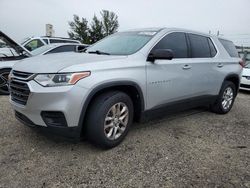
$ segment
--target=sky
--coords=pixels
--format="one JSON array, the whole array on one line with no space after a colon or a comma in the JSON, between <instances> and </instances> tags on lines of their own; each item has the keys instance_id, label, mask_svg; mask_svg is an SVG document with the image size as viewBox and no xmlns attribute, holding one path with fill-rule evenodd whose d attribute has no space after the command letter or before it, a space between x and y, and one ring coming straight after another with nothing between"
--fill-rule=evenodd
<instances>
[{"instance_id":1,"label":"sky","mask_svg":"<svg viewBox=\"0 0 250 188\"><path fill-rule=\"evenodd\" d=\"M250 46L250 13L249 15L250 0L150 0L63 0L0 0L0 29L15 40L20 41L25 38L31 36L45 36L45 24L49 23L54 26L55 36L67 37L67 31L69 31L68 21L72 20L74 13L91 21L94 14L100 17L100 11L104 9L115 12L118 16L120 26L119 31L130 29L152 27L175 27L189 29L207 33L210 31L215 35L219 29L221 35L232 40L237 44Z\"/></svg>"}]
</instances>

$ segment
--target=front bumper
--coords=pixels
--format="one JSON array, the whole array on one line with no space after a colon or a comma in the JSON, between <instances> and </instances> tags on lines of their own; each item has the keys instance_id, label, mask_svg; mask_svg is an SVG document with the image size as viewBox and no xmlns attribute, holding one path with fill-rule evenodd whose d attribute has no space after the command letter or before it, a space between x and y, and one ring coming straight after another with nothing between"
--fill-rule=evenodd
<instances>
[{"instance_id":1,"label":"front bumper","mask_svg":"<svg viewBox=\"0 0 250 188\"><path fill-rule=\"evenodd\" d=\"M45 127L56 131L59 130L63 130L67 133L68 132L72 132L68 130L80 131L80 127L78 126L82 108L86 99L87 95L87 89L76 85L71 86L51 87L43 87L34 81L27 82L30 92L26 105L22 105L13 101L10 98L10 102L13 108L17 113L22 114L25 118L23 119L17 116L16 116L18 120L27 125L32 126L36 126ZM42 117L42 112L60 112L64 115L66 122L66 126L61 127L59 126L48 126ZM29 121L24 121L24 119L29 119Z\"/></svg>"},{"instance_id":2,"label":"front bumper","mask_svg":"<svg viewBox=\"0 0 250 188\"><path fill-rule=\"evenodd\" d=\"M240 89L250 91L250 80L245 77L242 77L240 87Z\"/></svg>"},{"instance_id":3,"label":"front bumper","mask_svg":"<svg viewBox=\"0 0 250 188\"><path fill-rule=\"evenodd\" d=\"M80 138L81 134L81 127L77 126L78 127L64 127L46 126L48 127L36 125L29 119L23 114L22 114L19 112L15 111L15 115L16 119L20 121L23 124L32 128L35 128L43 131L46 133L50 133L65 137L70 139L74 139L75 140Z\"/></svg>"}]
</instances>

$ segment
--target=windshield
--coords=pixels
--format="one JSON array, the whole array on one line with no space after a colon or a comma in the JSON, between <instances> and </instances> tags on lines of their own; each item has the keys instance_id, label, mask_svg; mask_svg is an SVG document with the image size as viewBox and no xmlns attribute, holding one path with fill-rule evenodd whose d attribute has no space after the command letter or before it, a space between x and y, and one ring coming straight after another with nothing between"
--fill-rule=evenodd
<instances>
[{"instance_id":1,"label":"windshield","mask_svg":"<svg viewBox=\"0 0 250 188\"><path fill-rule=\"evenodd\" d=\"M122 32L110 36L98 42L92 46L88 48L87 53L96 52L100 54L113 55L130 55L136 52L142 48L156 33L157 32Z\"/></svg>"},{"instance_id":2,"label":"windshield","mask_svg":"<svg viewBox=\"0 0 250 188\"><path fill-rule=\"evenodd\" d=\"M33 54L31 55L34 56L42 54L50 49L54 48L56 46L54 45L47 45L43 46L34 50L29 53Z\"/></svg>"}]
</instances>

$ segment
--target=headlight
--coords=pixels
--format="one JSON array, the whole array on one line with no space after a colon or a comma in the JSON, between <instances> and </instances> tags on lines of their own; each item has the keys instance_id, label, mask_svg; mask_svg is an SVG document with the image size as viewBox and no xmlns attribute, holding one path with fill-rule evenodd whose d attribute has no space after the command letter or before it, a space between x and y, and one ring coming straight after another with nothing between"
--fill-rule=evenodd
<instances>
[{"instance_id":1,"label":"headlight","mask_svg":"<svg viewBox=\"0 0 250 188\"><path fill-rule=\"evenodd\" d=\"M36 82L45 87L62 86L73 85L77 83L80 80L89 76L90 74L90 72L81 72L77 73L67 73L49 74L38 74L34 79Z\"/></svg>"}]
</instances>

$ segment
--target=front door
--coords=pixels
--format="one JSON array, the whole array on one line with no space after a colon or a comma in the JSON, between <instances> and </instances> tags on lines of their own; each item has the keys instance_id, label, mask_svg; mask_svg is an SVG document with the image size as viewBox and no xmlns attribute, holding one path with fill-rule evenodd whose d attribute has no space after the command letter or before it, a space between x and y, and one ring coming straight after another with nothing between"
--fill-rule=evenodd
<instances>
[{"instance_id":1,"label":"front door","mask_svg":"<svg viewBox=\"0 0 250 188\"><path fill-rule=\"evenodd\" d=\"M162 39L156 45L152 50L159 49L171 49L174 53L174 58L171 60L155 60L154 63L150 62L147 62L146 70L147 72L147 109L149 109L160 106L167 103L181 100L189 98L193 95L193 82L192 82L194 74L190 59L188 57L188 48L187 41L185 33L179 32L174 32L167 35Z\"/></svg>"}]
</instances>

